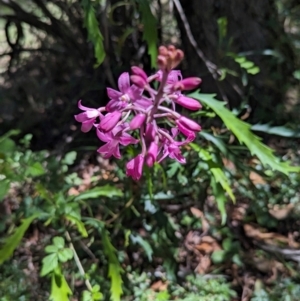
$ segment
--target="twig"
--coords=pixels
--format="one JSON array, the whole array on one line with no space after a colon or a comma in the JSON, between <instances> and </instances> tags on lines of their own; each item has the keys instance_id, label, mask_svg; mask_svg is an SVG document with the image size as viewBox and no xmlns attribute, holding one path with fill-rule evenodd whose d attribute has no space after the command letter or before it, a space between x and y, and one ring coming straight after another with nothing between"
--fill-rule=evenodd
<instances>
[{"instance_id":1,"label":"twig","mask_svg":"<svg viewBox=\"0 0 300 301\"><path fill-rule=\"evenodd\" d=\"M228 99L226 95L220 85L218 81L218 77L222 74L221 72L216 65L206 58L204 54L200 48L199 48L195 39L191 31L191 29L186 16L179 0L173 0L174 3L181 19L185 28L187 35L188 38L191 44L194 48L197 54L204 63L210 73L216 82L218 88L222 96L223 100L227 103L228 103Z\"/></svg>"},{"instance_id":2,"label":"twig","mask_svg":"<svg viewBox=\"0 0 300 301\"><path fill-rule=\"evenodd\" d=\"M85 283L88 290L92 292L92 286L89 280L89 279L86 278L86 274L79 258L72 242L71 239L70 235L68 231L66 231L65 234L66 238L69 243L70 249L72 249L72 250L74 254L74 259L78 268L78 269L80 273L85 279Z\"/></svg>"},{"instance_id":3,"label":"twig","mask_svg":"<svg viewBox=\"0 0 300 301\"><path fill-rule=\"evenodd\" d=\"M220 74L220 73L216 65L207 59L202 51L198 46L196 41L191 31L191 29L186 16L179 0L173 0L174 3L181 19L185 28L187 35L188 38L191 44L194 48L197 54L200 58L205 64L208 70L212 75L214 79L217 79Z\"/></svg>"}]
</instances>

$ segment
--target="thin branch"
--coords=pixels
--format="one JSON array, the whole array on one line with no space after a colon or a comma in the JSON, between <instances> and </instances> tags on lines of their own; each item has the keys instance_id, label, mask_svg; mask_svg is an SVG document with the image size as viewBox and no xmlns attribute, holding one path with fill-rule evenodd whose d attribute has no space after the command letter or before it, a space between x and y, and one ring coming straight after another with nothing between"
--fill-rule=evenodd
<instances>
[{"instance_id":1,"label":"thin branch","mask_svg":"<svg viewBox=\"0 0 300 301\"><path fill-rule=\"evenodd\" d=\"M200 58L205 64L208 70L212 75L216 80L220 74L221 75L216 65L207 59L202 51L198 46L196 41L191 31L191 29L186 16L179 0L173 0L174 3L185 28L187 35L188 38L191 44L194 48L197 54Z\"/></svg>"},{"instance_id":2,"label":"thin branch","mask_svg":"<svg viewBox=\"0 0 300 301\"><path fill-rule=\"evenodd\" d=\"M85 282L86 286L91 293L92 291L92 286L89 280L89 279L86 278L86 274L79 258L72 242L70 235L68 231L66 231L65 234L66 238L69 243L70 249L72 249L74 255L74 259L78 268L79 271L82 277L83 276L85 278Z\"/></svg>"}]
</instances>

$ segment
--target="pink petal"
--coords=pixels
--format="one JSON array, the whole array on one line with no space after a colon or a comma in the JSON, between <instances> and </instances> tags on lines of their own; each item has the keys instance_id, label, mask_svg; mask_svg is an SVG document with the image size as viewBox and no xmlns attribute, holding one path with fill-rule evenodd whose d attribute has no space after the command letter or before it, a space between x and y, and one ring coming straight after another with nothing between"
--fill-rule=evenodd
<instances>
[{"instance_id":1,"label":"pink petal","mask_svg":"<svg viewBox=\"0 0 300 301\"><path fill-rule=\"evenodd\" d=\"M85 111L96 110L93 108L86 107L82 105L81 106L81 102L83 101L79 100L78 103L78 108Z\"/></svg>"},{"instance_id":2,"label":"pink petal","mask_svg":"<svg viewBox=\"0 0 300 301\"><path fill-rule=\"evenodd\" d=\"M96 132L99 139L104 142L108 142L112 140L111 134L110 132L106 133L101 132L98 128L97 131L98 132Z\"/></svg>"},{"instance_id":3,"label":"pink petal","mask_svg":"<svg viewBox=\"0 0 300 301\"><path fill-rule=\"evenodd\" d=\"M122 93L118 91L111 88L107 88L107 94L110 99L117 99L122 96Z\"/></svg>"},{"instance_id":4,"label":"pink petal","mask_svg":"<svg viewBox=\"0 0 300 301\"><path fill-rule=\"evenodd\" d=\"M130 84L129 73L127 72L125 72L121 74L118 80L118 85L119 89L122 93L126 93L126 91L130 88Z\"/></svg>"},{"instance_id":5,"label":"pink petal","mask_svg":"<svg viewBox=\"0 0 300 301\"><path fill-rule=\"evenodd\" d=\"M135 144L139 142L140 141L134 138L130 135L127 133L123 133L123 134L119 139L120 144L124 146L126 146L130 144Z\"/></svg>"},{"instance_id":6,"label":"pink petal","mask_svg":"<svg viewBox=\"0 0 300 301\"><path fill-rule=\"evenodd\" d=\"M91 120L84 121L81 126L81 130L82 132L86 132L90 131L93 126L94 121L96 120L92 119L89 119Z\"/></svg>"},{"instance_id":7,"label":"pink petal","mask_svg":"<svg viewBox=\"0 0 300 301\"><path fill-rule=\"evenodd\" d=\"M74 115L75 120L79 122L83 122L87 120L88 119L87 116L86 112L83 112L77 115Z\"/></svg>"}]
</instances>

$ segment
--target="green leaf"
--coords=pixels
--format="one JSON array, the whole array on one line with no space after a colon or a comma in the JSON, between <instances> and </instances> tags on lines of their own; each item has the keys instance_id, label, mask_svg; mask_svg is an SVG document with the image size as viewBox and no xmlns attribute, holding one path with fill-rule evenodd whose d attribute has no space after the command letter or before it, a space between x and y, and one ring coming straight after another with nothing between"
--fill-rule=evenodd
<instances>
[{"instance_id":1,"label":"green leaf","mask_svg":"<svg viewBox=\"0 0 300 301\"><path fill-rule=\"evenodd\" d=\"M60 250L59 249L57 246L53 245L49 245L44 248L46 249L44 249L46 253L56 253Z\"/></svg>"},{"instance_id":2,"label":"green leaf","mask_svg":"<svg viewBox=\"0 0 300 301\"><path fill-rule=\"evenodd\" d=\"M79 233L84 237L88 237L88 234L83 222L77 218L73 216L69 215L65 215L65 218L70 221L74 224L75 224Z\"/></svg>"},{"instance_id":3,"label":"green leaf","mask_svg":"<svg viewBox=\"0 0 300 301\"><path fill-rule=\"evenodd\" d=\"M8 138L1 140L0 142L0 153L4 153L4 154L13 152L14 151L16 146L14 141L12 139Z\"/></svg>"},{"instance_id":4,"label":"green leaf","mask_svg":"<svg viewBox=\"0 0 300 301\"><path fill-rule=\"evenodd\" d=\"M200 158L205 161L208 164L209 170L212 174L215 179L216 182L221 184L222 188L226 191L232 200L235 201L235 197L231 188L228 180L222 169L222 166L217 163L213 161L213 157L212 156L207 150L203 149L196 144L194 143L190 143L190 145L194 150L198 152Z\"/></svg>"},{"instance_id":5,"label":"green leaf","mask_svg":"<svg viewBox=\"0 0 300 301\"><path fill-rule=\"evenodd\" d=\"M64 248L65 244L65 242L64 238L60 237L54 237L53 240L52 239L54 245L59 249L60 249Z\"/></svg>"},{"instance_id":6,"label":"green leaf","mask_svg":"<svg viewBox=\"0 0 300 301\"><path fill-rule=\"evenodd\" d=\"M58 257L57 253L52 253L43 258L42 263L42 268L40 274L42 276L44 276L48 274L58 267Z\"/></svg>"},{"instance_id":7,"label":"green leaf","mask_svg":"<svg viewBox=\"0 0 300 301\"><path fill-rule=\"evenodd\" d=\"M150 8L150 2L147 0L136 0L138 4L138 8L141 14L141 20L143 24L144 28L143 33L143 40L146 41L148 48L148 54L150 55L151 61L151 67L154 68L156 67L157 53L157 44L158 40L157 25L157 21Z\"/></svg>"},{"instance_id":8,"label":"green leaf","mask_svg":"<svg viewBox=\"0 0 300 301\"><path fill-rule=\"evenodd\" d=\"M253 66L254 68L254 63L249 61L246 61L240 64L241 68L248 69L252 68Z\"/></svg>"},{"instance_id":9,"label":"green leaf","mask_svg":"<svg viewBox=\"0 0 300 301\"><path fill-rule=\"evenodd\" d=\"M101 292L100 291L100 286L98 285L96 285L92 287L92 292L85 290L83 294L83 298L82 301L95 301L102 300L103 298L103 296Z\"/></svg>"},{"instance_id":10,"label":"green leaf","mask_svg":"<svg viewBox=\"0 0 300 301\"><path fill-rule=\"evenodd\" d=\"M281 137L299 138L300 136L300 129L299 127L295 130L289 128L285 126L275 126L273 127L269 124L256 124L251 127L251 130L261 132L267 133L272 135L283 136Z\"/></svg>"},{"instance_id":11,"label":"green leaf","mask_svg":"<svg viewBox=\"0 0 300 301\"><path fill-rule=\"evenodd\" d=\"M225 225L227 217L226 208L225 206L227 199L219 183L217 183L216 179L212 177L211 180L211 185L213 193L214 196L217 204L218 210L220 211L221 215L221 220L222 225Z\"/></svg>"},{"instance_id":12,"label":"green leaf","mask_svg":"<svg viewBox=\"0 0 300 301\"><path fill-rule=\"evenodd\" d=\"M67 153L62 161L63 164L72 165L76 159L77 155L78 154L74 151L69 152Z\"/></svg>"},{"instance_id":13,"label":"green leaf","mask_svg":"<svg viewBox=\"0 0 300 301\"><path fill-rule=\"evenodd\" d=\"M104 253L108 259L109 266L108 269L108 276L110 277L111 281L111 289L110 287L111 295L111 300L114 301L120 301L122 293L123 293L122 286L123 281L122 280L121 274L123 270L120 264L116 255L116 250L111 243L108 233L104 228L101 233L102 234L102 238L103 248Z\"/></svg>"},{"instance_id":14,"label":"green leaf","mask_svg":"<svg viewBox=\"0 0 300 301\"><path fill-rule=\"evenodd\" d=\"M14 234L5 239L4 245L2 247L0 251L0 265L5 261L10 258L14 251L18 246L22 239L26 231L30 225L38 216L38 214L36 214L23 220L20 226L15 229Z\"/></svg>"},{"instance_id":15,"label":"green leaf","mask_svg":"<svg viewBox=\"0 0 300 301\"><path fill-rule=\"evenodd\" d=\"M56 254L58 254L58 258L60 262L66 262L74 257L72 256L74 255L72 250L68 248L65 248L61 250Z\"/></svg>"},{"instance_id":16,"label":"green leaf","mask_svg":"<svg viewBox=\"0 0 300 301\"><path fill-rule=\"evenodd\" d=\"M117 196L117 197L121 197L123 196L123 192L119 189L113 186L108 185L104 185L106 186L98 187L94 188L90 190L84 192L75 197L75 201L84 200L86 199L97 198L101 196L107 197L110 198Z\"/></svg>"},{"instance_id":17,"label":"green leaf","mask_svg":"<svg viewBox=\"0 0 300 301\"><path fill-rule=\"evenodd\" d=\"M217 250L213 252L211 258L214 264L218 264L222 263L225 259L226 255L226 251L222 250Z\"/></svg>"},{"instance_id":18,"label":"green leaf","mask_svg":"<svg viewBox=\"0 0 300 301\"><path fill-rule=\"evenodd\" d=\"M251 125L239 119L231 112L225 107L225 103L215 99L215 94L203 94L196 92L188 95L191 97L197 99L212 109L223 121L227 128L231 130L235 136L236 136L240 143L244 143L248 148L251 154L257 156L261 163L266 167L268 166L273 169L281 172L287 175L291 172L299 172L300 168L291 166L288 162L280 162L278 158L274 155L273 150L261 142L261 138L252 133L250 129Z\"/></svg>"},{"instance_id":19,"label":"green leaf","mask_svg":"<svg viewBox=\"0 0 300 301\"><path fill-rule=\"evenodd\" d=\"M26 171L28 175L30 175L34 177L37 176L43 175L45 172L45 171L43 167L40 162L35 162L34 164L28 167Z\"/></svg>"},{"instance_id":20,"label":"green leaf","mask_svg":"<svg viewBox=\"0 0 300 301\"><path fill-rule=\"evenodd\" d=\"M50 300L53 301L69 301L69 296L73 294L66 280L59 267L57 267L53 273L51 279L51 291Z\"/></svg>"},{"instance_id":21,"label":"green leaf","mask_svg":"<svg viewBox=\"0 0 300 301\"><path fill-rule=\"evenodd\" d=\"M227 155L228 151L227 150L226 144L223 142L221 138L216 137L213 135L205 131L202 131L198 134L208 141L212 142L224 155Z\"/></svg>"},{"instance_id":22,"label":"green leaf","mask_svg":"<svg viewBox=\"0 0 300 301\"><path fill-rule=\"evenodd\" d=\"M132 242L135 243L139 244L144 250L145 251L149 261L152 261L152 258L153 250L150 244L139 235L137 234L135 235L130 235Z\"/></svg>"},{"instance_id":23,"label":"green leaf","mask_svg":"<svg viewBox=\"0 0 300 301\"><path fill-rule=\"evenodd\" d=\"M252 75L258 74L260 72L260 68L256 66L255 67L248 69L247 68L247 73L251 74Z\"/></svg>"},{"instance_id":24,"label":"green leaf","mask_svg":"<svg viewBox=\"0 0 300 301\"><path fill-rule=\"evenodd\" d=\"M84 12L84 26L86 27L88 34L88 40L94 44L94 52L96 59L97 63L96 66L98 66L104 61L106 54L104 48L103 41L103 37L99 28L99 26L98 21L96 17L95 10L91 1L89 0L84 0L82 1L82 5Z\"/></svg>"},{"instance_id":25,"label":"green leaf","mask_svg":"<svg viewBox=\"0 0 300 301\"><path fill-rule=\"evenodd\" d=\"M19 130L13 129L11 130L10 130L4 134L5 135L0 136L0 143L2 142L11 136L15 136L19 134L20 134L21 131Z\"/></svg>"},{"instance_id":26,"label":"green leaf","mask_svg":"<svg viewBox=\"0 0 300 301\"><path fill-rule=\"evenodd\" d=\"M10 187L10 181L7 179L5 179L0 181L0 202L2 201L8 192Z\"/></svg>"}]
</instances>

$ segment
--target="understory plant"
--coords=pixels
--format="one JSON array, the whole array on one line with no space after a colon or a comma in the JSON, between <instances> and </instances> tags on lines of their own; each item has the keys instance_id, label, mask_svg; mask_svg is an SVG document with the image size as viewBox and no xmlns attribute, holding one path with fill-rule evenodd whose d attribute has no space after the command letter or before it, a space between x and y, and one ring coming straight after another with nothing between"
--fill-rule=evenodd
<instances>
[{"instance_id":1,"label":"understory plant","mask_svg":"<svg viewBox=\"0 0 300 301\"><path fill-rule=\"evenodd\" d=\"M176 257L179 228L191 225L187 218L187 212L183 209L174 217L163 209L170 202L181 204L198 201L201 196L212 195L221 215L221 224L226 222L226 204L229 198L234 201L236 192L232 183L236 178L246 177L249 171L255 170L267 177L274 171L284 173L299 172L299 168L291 166L288 161L280 161L269 147L262 143L260 138L251 131L251 125L241 120L213 95L196 92L186 95L182 92L196 89L202 81L197 77L182 78L180 70L174 70L184 58L183 52L173 46L161 46L158 51L157 62L158 70L149 77L141 67L132 67L132 75L123 72L118 81L119 91L107 87L110 100L105 107L91 108L78 104L82 112L75 116L84 133L94 129L98 138L105 144L98 148L98 153L106 159L115 157L119 165L104 177L91 177L86 187L82 176L70 169L76 159L76 152L70 152L58 161L56 157L45 152L35 153L28 151L30 138L25 139L22 146L17 147L9 136L13 133L0 137L0 182L4 188L0 192L1 199L9 203L9 196L22 187L28 187L21 202L16 202L15 225L6 231L6 223L1 228L7 233L6 238L1 240L0 265L10 259L17 248L21 246L22 239L33 227L48 235L42 235L43 259L37 264L40 277L45 277L51 288L46 297L53 301L67 301L72 297L85 301L108 300L117 301L132 296L143 301L145 296L138 296L136 287L132 287L132 268L137 268L139 262L159 262L168 281L176 281ZM205 289L198 293L202 286L218 283L214 295L215 300L229 300L234 294L230 288L221 281L191 280L187 286L172 294L183 300L191 300L199 295L204 301L211 297ZM212 132L209 123L214 115L223 121L224 134ZM173 298L167 291L154 296L158 301ZM235 144L227 142L232 133L236 139ZM225 161L234 163L234 168L229 168ZM146 288L142 288L145 294L154 295ZM250 167L246 160L255 157ZM149 278L154 279L155 273L150 273ZM142 181L143 170L147 180ZM127 226L133 220L135 225Z\"/></svg>"}]
</instances>

